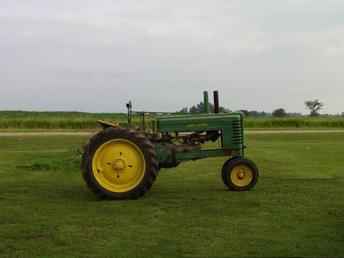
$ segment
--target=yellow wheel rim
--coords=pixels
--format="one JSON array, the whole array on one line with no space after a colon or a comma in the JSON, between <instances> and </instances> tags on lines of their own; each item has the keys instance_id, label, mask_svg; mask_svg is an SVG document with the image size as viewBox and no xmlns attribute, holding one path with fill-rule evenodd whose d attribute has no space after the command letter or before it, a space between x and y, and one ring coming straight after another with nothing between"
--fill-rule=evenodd
<instances>
[{"instance_id":1,"label":"yellow wheel rim","mask_svg":"<svg viewBox=\"0 0 344 258\"><path fill-rule=\"evenodd\" d=\"M94 176L98 183L105 189L111 192L127 192L135 188L140 183L144 176L146 167L144 155L138 146L134 143L125 139L114 139L101 145L95 153L92 162L92 168Z\"/></svg>"},{"instance_id":2,"label":"yellow wheel rim","mask_svg":"<svg viewBox=\"0 0 344 258\"><path fill-rule=\"evenodd\" d=\"M239 187L243 187L247 186L252 182L253 178L253 172L251 168L245 165L238 165L233 168L230 174L230 178L232 183L237 186Z\"/></svg>"}]
</instances>

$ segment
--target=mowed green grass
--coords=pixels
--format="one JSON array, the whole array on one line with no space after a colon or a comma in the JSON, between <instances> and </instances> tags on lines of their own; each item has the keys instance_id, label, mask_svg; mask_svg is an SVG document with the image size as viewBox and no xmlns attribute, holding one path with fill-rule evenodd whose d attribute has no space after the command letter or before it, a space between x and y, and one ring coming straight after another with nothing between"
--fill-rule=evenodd
<instances>
[{"instance_id":1,"label":"mowed green grass","mask_svg":"<svg viewBox=\"0 0 344 258\"><path fill-rule=\"evenodd\" d=\"M318 134L300 134L249 135L247 142L249 146L247 153L261 169L260 181L253 191L240 193L227 191L221 181L219 174L224 158L218 158L185 163L176 169L162 171L151 191L142 199L135 201L99 201L84 185L78 169L79 157L77 150L87 139L80 136L0 137L0 257L162 257L344 257L344 133Z\"/></svg>"}]
</instances>

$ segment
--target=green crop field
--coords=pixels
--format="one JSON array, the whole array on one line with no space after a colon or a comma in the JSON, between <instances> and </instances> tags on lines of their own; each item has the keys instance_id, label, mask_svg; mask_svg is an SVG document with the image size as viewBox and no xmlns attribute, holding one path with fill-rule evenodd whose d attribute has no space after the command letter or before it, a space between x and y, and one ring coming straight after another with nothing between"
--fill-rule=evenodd
<instances>
[{"instance_id":1,"label":"green crop field","mask_svg":"<svg viewBox=\"0 0 344 258\"><path fill-rule=\"evenodd\" d=\"M220 158L185 163L176 169L162 170L152 190L142 199L135 201L99 201L85 187L80 177L78 148L86 141L86 136L24 136L0 137L0 257L66 257L148 257L344 257L344 133L311 133L301 134L249 134L248 139L248 156L257 162L261 170L261 179L253 191L240 193L227 191L218 175L224 159Z\"/></svg>"},{"instance_id":2,"label":"green crop field","mask_svg":"<svg viewBox=\"0 0 344 258\"><path fill-rule=\"evenodd\" d=\"M75 130L86 129L93 129L97 126L96 121L99 120L118 121L126 124L126 114L116 113L92 113L70 112L34 112L12 111L0 111L0 129L64 129L71 129ZM249 117L245 119L245 126L248 128L344 128L344 116L323 116L314 118L308 117L295 117L279 118L267 117L257 118ZM140 117L135 117L134 122L139 124Z\"/></svg>"},{"instance_id":3,"label":"green crop field","mask_svg":"<svg viewBox=\"0 0 344 258\"><path fill-rule=\"evenodd\" d=\"M126 114L112 113L97 113L65 112L35 112L13 111L0 111L0 129L34 129L38 128L45 129L91 129L96 127L96 120L114 120L125 121L126 117Z\"/></svg>"}]
</instances>

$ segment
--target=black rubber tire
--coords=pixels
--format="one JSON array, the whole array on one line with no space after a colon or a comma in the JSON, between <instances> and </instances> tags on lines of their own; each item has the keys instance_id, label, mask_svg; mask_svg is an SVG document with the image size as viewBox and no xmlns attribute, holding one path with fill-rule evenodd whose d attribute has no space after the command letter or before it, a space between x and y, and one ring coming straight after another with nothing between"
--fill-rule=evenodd
<instances>
[{"instance_id":1,"label":"black rubber tire","mask_svg":"<svg viewBox=\"0 0 344 258\"><path fill-rule=\"evenodd\" d=\"M222 179L224 183L228 188L229 190L234 191L246 191L250 190L257 184L259 176L259 171L255 163L249 159L245 159L241 157L235 157L230 159L223 165L222 172ZM247 166L252 170L253 174L253 178L251 182L247 186L241 187L234 184L231 180L230 174L235 166L241 165L242 164L243 164Z\"/></svg>"},{"instance_id":2,"label":"black rubber tire","mask_svg":"<svg viewBox=\"0 0 344 258\"><path fill-rule=\"evenodd\" d=\"M157 177L159 171L159 167L154 147L150 141L143 135L135 131L119 127L117 128L109 127L93 136L89 141L89 142L84 148L81 165L82 176L87 185L96 195L102 199L122 200L129 199L137 199L143 196L148 191L149 191ZM146 165L146 169L142 181L134 188L127 192L112 192L105 189L99 184L94 176L92 169L92 160L95 153L100 146L106 142L115 139L120 139L118 138L128 140L136 144L141 150L144 155Z\"/></svg>"},{"instance_id":3,"label":"black rubber tire","mask_svg":"<svg viewBox=\"0 0 344 258\"><path fill-rule=\"evenodd\" d=\"M228 188L228 182L226 174L228 172L222 168L221 173L222 180L226 187L227 186ZM235 156L233 157L232 157L226 161L223 167L228 165L228 163L229 163L236 159L241 159L241 157L239 156Z\"/></svg>"}]
</instances>

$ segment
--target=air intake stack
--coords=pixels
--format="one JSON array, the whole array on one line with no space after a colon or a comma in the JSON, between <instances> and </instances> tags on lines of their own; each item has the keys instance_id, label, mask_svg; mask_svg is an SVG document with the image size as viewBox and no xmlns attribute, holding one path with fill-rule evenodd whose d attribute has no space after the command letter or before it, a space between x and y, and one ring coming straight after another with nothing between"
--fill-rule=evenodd
<instances>
[{"instance_id":1,"label":"air intake stack","mask_svg":"<svg viewBox=\"0 0 344 258\"><path fill-rule=\"evenodd\" d=\"M208 91L204 91L204 103L203 101L204 107L204 113L209 113L209 100Z\"/></svg>"}]
</instances>

